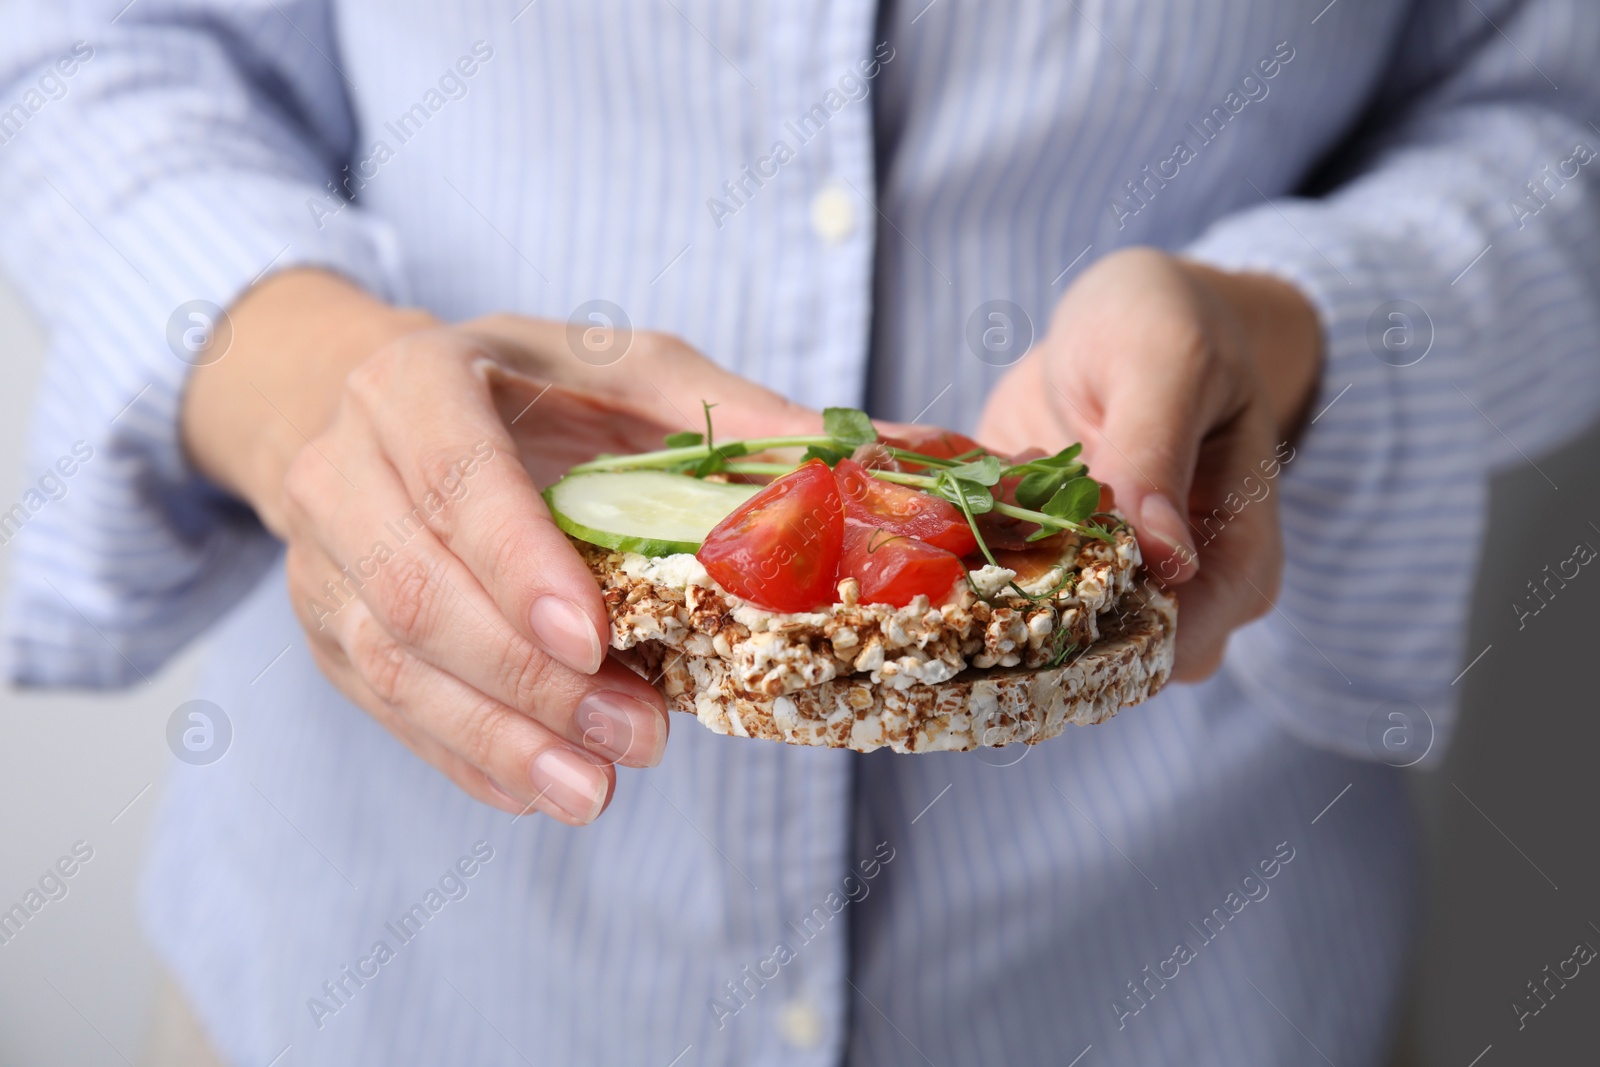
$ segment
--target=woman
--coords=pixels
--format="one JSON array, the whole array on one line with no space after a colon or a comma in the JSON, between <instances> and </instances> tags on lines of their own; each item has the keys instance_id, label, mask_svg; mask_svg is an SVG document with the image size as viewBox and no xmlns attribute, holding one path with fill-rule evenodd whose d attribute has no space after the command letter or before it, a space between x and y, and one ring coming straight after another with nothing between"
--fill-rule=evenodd
<instances>
[{"instance_id":1,"label":"woman","mask_svg":"<svg viewBox=\"0 0 1600 1067\"><path fill-rule=\"evenodd\" d=\"M1370 1063L1384 1056L1412 931L1413 846L1396 765L1438 753L1447 732L1489 470L1577 430L1598 406L1600 215L1594 188L1600 11L1577 0L1344 0L1320 10L1253 0L1206 5L749 5L138 1L11 4L0 33L0 190L12 207L3 260L53 330L34 456L93 449L66 497L28 519L16 541L9 669L24 684L125 684L210 630L206 729L227 723L227 757L174 768L144 899L148 929L182 993L168 1025L197 1025L221 1063L887 1063ZM725 435L811 428L827 403L969 430L1001 450L1080 441L1183 606L1177 686L1138 711L1031 751L908 758L744 744L668 723L655 691L605 657L603 604L534 491L576 460L687 428L705 400Z\"/></svg>"}]
</instances>

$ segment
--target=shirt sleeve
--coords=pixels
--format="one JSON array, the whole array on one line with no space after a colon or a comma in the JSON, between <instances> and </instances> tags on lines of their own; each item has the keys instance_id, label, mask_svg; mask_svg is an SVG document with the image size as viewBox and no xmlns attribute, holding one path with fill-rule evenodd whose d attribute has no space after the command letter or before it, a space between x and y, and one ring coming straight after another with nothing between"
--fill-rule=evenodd
<instances>
[{"instance_id":1,"label":"shirt sleeve","mask_svg":"<svg viewBox=\"0 0 1600 1067\"><path fill-rule=\"evenodd\" d=\"M1424 0L1415 5L1391 64L1392 73L1320 195L1279 198L1216 222L1185 254L1227 269L1267 272L1295 283L1316 305L1325 331L1326 364L1297 455L1278 480L1288 552L1283 588L1275 611L1234 635L1224 667L1257 704L1309 742L1362 758L1382 758L1386 705L1417 704L1432 723L1433 757L1441 752L1455 716L1455 680L1481 650L1464 647L1471 589L1486 527L1489 473L1508 464L1533 481L1546 482L1537 455L1583 428L1600 408L1600 195L1600 139L1586 117L1600 115L1600 5L1584 0Z\"/></svg>"},{"instance_id":2,"label":"shirt sleeve","mask_svg":"<svg viewBox=\"0 0 1600 1067\"><path fill-rule=\"evenodd\" d=\"M27 490L0 518L0 539L10 547L11 588L4 626L4 669L11 681L33 685L117 685L147 677L257 582L279 548L246 508L206 483L186 461L176 433L180 395L213 314L273 270L314 265L337 271L381 296L400 300L400 272L391 232L338 196L338 181L357 135L327 0L95 0L18 0L0 7L0 186L7 221L0 228L0 265L36 310L49 334L49 352L31 434Z\"/></svg>"}]
</instances>

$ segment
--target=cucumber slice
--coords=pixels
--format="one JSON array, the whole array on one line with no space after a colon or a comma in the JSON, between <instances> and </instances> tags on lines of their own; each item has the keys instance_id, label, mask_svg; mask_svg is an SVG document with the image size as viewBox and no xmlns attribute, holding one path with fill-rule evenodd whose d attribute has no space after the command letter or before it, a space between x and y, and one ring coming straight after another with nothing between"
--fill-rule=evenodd
<instances>
[{"instance_id":1,"label":"cucumber slice","mask_svg":"<svg viewBox=\"0 0 1600 1067\"><path fill-rule=\"evenodd\" d=\"M715 525L760 490L760 486L709 482L688 475L649 470L592 472L566 476L543 492L557 526L571 536L602 547L654 556L696 552Z\"/></svg>"}]
</instances>

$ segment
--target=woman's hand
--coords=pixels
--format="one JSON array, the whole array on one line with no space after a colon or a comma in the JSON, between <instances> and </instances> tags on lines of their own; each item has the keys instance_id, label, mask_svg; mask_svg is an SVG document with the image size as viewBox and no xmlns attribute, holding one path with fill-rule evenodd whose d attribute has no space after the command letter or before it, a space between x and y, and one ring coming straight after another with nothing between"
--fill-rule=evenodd
<instances>
[{"instance_id":1,"label":"woman's hand","mask_svg":"<svg viewBox=\"0 0 1600 1067\"><path fill-rule=\"evenodd\" d=\"M1273 484L1313 394L1321 362L1321 331L1315 312L1298 290L1275 278L1221 272L1152 250L1134 249L1109 255L1084 273L1063 297L1046 335L995 388L976 436L991 447L1010 452L1037 445L1053 450L1080 439L1094 476L1113 487L1118 507L1136 525L1147 565L1168 585L1182 585L1175 678L1198 681L1219 667L1230 631L1270 610L1280 580L1283 547Z\"/></svg>"},{"instance_id":2,"label":"woman's hand","mask_svg":"<svg viewBox=\"0 0 1600 1067\"><path fill-rule=\"evenodd\" d=\"M286 541L290 595L319 666L343 693L475 798L513 813L536 808L572 825L590 822L603 810L615 785L614 763L644 768L660 761L669 730L663 700L648 683L606 656L608 617L596 582L547 511L538 491L571 465L600 452L657 448L665 431L688 428L704 401L716 403L719 434L816 432L820 418L724 371L674 339L646 333L584 336L596 351L573 349L566 323L500 316L449 328L424 315L388 308L334 276L298 270L270 280L245 296L233 311L233 346L223 359L195 372L183 409L184 441L201 470L251 503L268 527Z\"/></svg>"}]
</instances>

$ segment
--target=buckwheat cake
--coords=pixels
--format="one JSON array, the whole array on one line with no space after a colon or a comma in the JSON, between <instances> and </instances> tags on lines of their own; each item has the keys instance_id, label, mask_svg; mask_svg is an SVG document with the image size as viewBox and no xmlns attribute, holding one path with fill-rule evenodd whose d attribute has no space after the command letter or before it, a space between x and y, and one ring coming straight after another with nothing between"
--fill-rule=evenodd
<instances>
[{"instance_id":1,"label":"buckwheat cake","mask_svg":"<svg viewBox=\"0 0 1600 1067\"><path fill-rule=\"evenodd\" d=\"M1068 725L1096 724L1155 693L1171 675L1176 600L1145 575L1134 531L1088 474L1075 446L1052 455L998 456L959 434L930 430L899 438L882 436L859 411L828 409L823 436L714 443L701 434L674 434L660 452L600 458L577 467L544 494L556 521L568 534L604 593L616 656L662 689L673 710L689 713L717 733L800 744L912 753L1036 742L1056 736Z\"/></svg>"}]
</instances>

